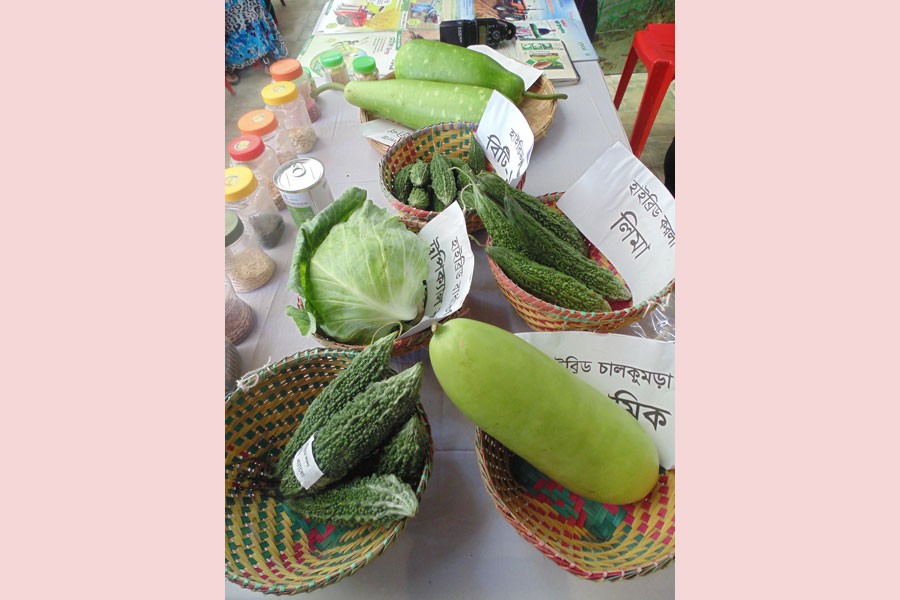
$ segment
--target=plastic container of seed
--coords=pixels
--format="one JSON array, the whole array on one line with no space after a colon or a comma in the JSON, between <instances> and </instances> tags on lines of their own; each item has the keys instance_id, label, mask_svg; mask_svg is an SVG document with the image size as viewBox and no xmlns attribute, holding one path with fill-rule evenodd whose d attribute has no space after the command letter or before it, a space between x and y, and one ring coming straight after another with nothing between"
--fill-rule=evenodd
<instances>
[{"instance_id":1,"label":"plastic container of seed","mask_svg":"<svg viewBox=\"0 0 900 600\"><path fill-rule=\"evenodd\" d=\"M286 131L296 153L301 154L308 153L314 147L317 137L315 130L312 125L305 103L296 85L289 81L268 83L261 91L261 95L267 109L274 112L283 129Z\"/></svg>"},{"instance_id":2,"label":"plastic container of seed","mask_svg":"<svg viewBox=\"0 0 900 600\"><path fill-rule=\"evenodd\" d=\"M371 56L366 55L357 57L353 60L352 65L355 80L375 80L379 79L379 73L375 59Z\"/></svg>"},{"instance_id":3,"label":"plastic container of seed","mask_svg":"<svg viewBox=\"0 0 900 600\"><path fill-rule=\"evenodd\" d=\"M232 166L245 166L250 168L259 183L265 187L272 200L279 209L286 208L278 189L273 180L274 174L280 164L273 149L267 147L259 136L251 134L237 137L228 144L228 152L231 159Z\"/></svg>"},{"instance_id":4,"label":"plastic container of seed","mask_svg":"<svg viewBox=\"0 0 900 600\"><path fill-rule=\"evenodd\" d=\"M297 157L297 153L294 149L286 131L281 125L274 112L266 109L256 109L241 116L237 123L239 131L244 135L258 135L267 147L273 149L280 165Z\"/></svg>"},{"instance_id":5,"label":"plastic container of seed","mask_svg":"<svg viewBox=\"0 0 900 600\"><path fill-rule=\"evenodd\" d=\"M252 308L244 301L238 297L230 280L227 276L224 281L225 285L225 340L233 344L238 344L245 339L253 328L255 321L255 315Z\"/></svg>"},{"instance_id":6,"label":"plastic container of seed","mask_svg":"<svg viewBox=\"0 0 900 600\"><path fill-rule=\"evenodd\" d=\"M329 82L344 84L349 83L349 75L346 63L343 54L339 51L335 50L331 50L322 53L319 57L320 62L324 68L324 74Z\"/></svg>"},{"instance_id":7,"label":"plastic container of seed","mask_svg":"<svg viewBox=\"0 0 900 600\"><path fill-rule=\"evenodd\" d=\"M241 370L240 357L234 345L226 339L225 342L225 393L227 394L231 392L236 388L236 384L241 375Z\"/></svg>"},{"instance_id":8,"label":"plastic container of seed","mask_svg":"<svg viewBox=\"0 0 900 600\"><path fill-rule=\"evenodd\" d=\"M299 158L280 166L276 172L274 181L286 203L289 212L298 226L323 210L333 202L333 196L326 179L323 164L318 160L311 158Z\"/></svg>"},{"instance_id":9,"label":"plastic container of seed","mask_svg":"<svg viewBox=\"0 0 900 600\"><path fill-rule=\"evenodd\" d=\"M291 58L285 58L277 61L271 64L269 71L272 82L287 81L293 82L297 87L299 92L305 103L309 116L311 122L315 122L321 114L315 99L311 96L314 89L312 79L309 72L303 69L302 65L298 60Z\"/></svg>"},{"instance_id":10,"label":"plastic container of seed","mask_svg":"<svg viewBox=\"0 0 900 600\"><path fill-rule=\"evenodd\" d=\"M277 246L282 237L285 225L282 217L279 213L267 190L260 186L252 171L246 166L236 166L225 169L225 196L226 208L236 212L244 223L248 225L260 246L268 249Z\"/></svg>"},{"instance_id":11,"label":"plastic container of seed","mask_svg":"<svg viewBox=\"0 0 900 600\"><path fill-rule=\"evenodd\" d=\"M225 210L225 272L235 291L240 293L255 290L266 284L273 276L275 269L275 262L259 245L252 236L246 234L242 222L235 212Z\"/></svg>"}]
</instances>

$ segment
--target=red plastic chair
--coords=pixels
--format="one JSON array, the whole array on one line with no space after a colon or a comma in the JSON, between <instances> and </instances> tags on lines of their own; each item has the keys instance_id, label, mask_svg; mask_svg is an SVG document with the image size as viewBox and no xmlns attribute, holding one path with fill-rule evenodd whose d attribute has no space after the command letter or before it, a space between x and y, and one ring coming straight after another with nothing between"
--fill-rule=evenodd
<instances>
[{"instance_id":1,"label":"red plastic chair","mask_svg":"<svg viewBox=\"0 0 900 600\"><path fill-rule=\"evenodd\" d=\"M641 101L631 136L630 143L635 156L640 157L656 116L669 86L675 78L675 23L668 24L650 24L642 31L636 32L615 94L614 103L617 110L620 105L638 58L646 66L648 73L647 83Z\"/></svg>"}]
</instances>

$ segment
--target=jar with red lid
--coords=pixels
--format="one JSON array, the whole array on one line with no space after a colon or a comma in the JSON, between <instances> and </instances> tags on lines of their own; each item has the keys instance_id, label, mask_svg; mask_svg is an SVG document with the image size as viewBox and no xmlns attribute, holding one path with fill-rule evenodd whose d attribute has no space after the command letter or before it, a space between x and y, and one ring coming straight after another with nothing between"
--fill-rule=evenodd
<instances>
[{"instance_id":1,"label":"jar with red lid","mask_svg":"<svg viewBox=\"0 0 900 600\"><path fill-rule=\"evenodd\" d=\"M245 166L250 168L257 180L268 192L272 200L279 209L286 208L280 192L274 180L274 174L280 164L273 149L267 147L259 136L252 134L240 136L231 140L228 146L228 152L231 159L232 166Z\"/></svg>"},{"instance_id":2,"label":"jar with red lid","mask_svg":"<svg viewBox=\"0 0 900 600\"><path fill-rule=\"evenodd\" d=\"M321 113L315 100L312 96L314 85L309 72L303 69L302 65L297 59L287 58L276 61L270 65L269 73L273 82L284 81L291 81L296 85L300 94L303 98L309 115L310 121L314 122L319 118Z\"/></svg>"},{"instance_id":3,"label":"jar with red lid","mask_svg":"<svg viewBox=\"0 0 900 600\"><path fill-rule=\"evenodd\" d=\"M258 135L267 147L273 149L280 165L298 157L296 153L286 131L280 123L274 112L266 109L257 109L244 114L237 122L238 130L244 135Z\"/></svg>"},{"instance_id":4,"label":"jar with red lid","mask_svg":"<svg viewBox=\"0 0 900 600\"><path fill-rule=\"evenodd\" d=\"M308 112L295 83L288 81L281 81L268 84L261 91L261 95L267 109L272 111L276 116L282 127L286 131L296 153L303 154L311 151L317 139L317 134L311 123Z\"/></svg>"}]
</instances>

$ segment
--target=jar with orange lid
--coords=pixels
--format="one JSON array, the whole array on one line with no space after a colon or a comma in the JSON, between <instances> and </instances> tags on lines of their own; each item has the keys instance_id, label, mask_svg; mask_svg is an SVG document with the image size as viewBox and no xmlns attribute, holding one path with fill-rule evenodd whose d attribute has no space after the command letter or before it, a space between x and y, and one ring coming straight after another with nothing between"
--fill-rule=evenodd
<instances>
[{"instance_id":1,"label":"jar with orange lid","mask_svg":"<svg viewBox=\"0 0 900 600\"><path fill-rule=\"evenodd\" d=\"M235 291L240 293L255 290L266 284L273 276L275 269L275 262L259 245L253 238L245 233L243 223L236 213L225 210L225 253L224 262L225 272Z\"/></svg>"},{"instance_id":2,"label":"jar with orange lid","mask_svg":"<svg viewBox=\"0 0 900 600\"><path fill-rule=\"evenodd\" d=\"M268 194L259 184L252 171L244 166L236 166L225 169L225 196L226 208L236 212L240 217L250 228L259 245L265 248L273 248L280 242L284 229L284 221Z\"/></svg>"},{"instance_id":3,"label":"jar with orange lid","mask_svg":"<svg viewBox=\"0 0 900 600\"><path fill-rule=\"evenodd\" d=\"M274 112L266 109L256 109L241 116L236 124L242 135L258 135L267 147L273 149L280 165L298 157L287 134Z\"/></svg>"},{"instance_id":4,"label":"jar with orange lid","mask_svg":"<svg viewBox=\"0 0 900 600\"><path fill-rule=\"evenodd\" d=\"M274 112L283 129L286 130L295 152L302 154L308 153L313 147L317 139L316 131L312 126L305 104L295 84L289 81L281 81L268 84L260 92L267 109Z\"/></svg>"},{"instance_id":5,"label":"jar with orange lid","mask_svg":"<svg viewBox=\"0 0 900 600\"><path fill-rule=\"evenodd\" d=\"M315 122L319 118L321 113L315 100L312 96L313 88L313 82L308 71L303 69L302 65L297 59L287 58L276 61L270 65L269 72L273 82L284 81L291 81L297 86L298 90L304 101L311 122Z\"/></svg>"},{"instance_id":6,"label":"jar with orange lid","mask_svg":"<svg viewBox=\"0 0 900 600\"><path fill-rule=\"evenodd\" d=\"M280 164L273 149L266 147L260 136L249 134L234 138L228 145L228 152L231 159L232 166L245 166L251 169L258 182L266 188L272 200L279 209L286 208L280 192L274 180L274 174Z\"/></svg>"}]
</instances>

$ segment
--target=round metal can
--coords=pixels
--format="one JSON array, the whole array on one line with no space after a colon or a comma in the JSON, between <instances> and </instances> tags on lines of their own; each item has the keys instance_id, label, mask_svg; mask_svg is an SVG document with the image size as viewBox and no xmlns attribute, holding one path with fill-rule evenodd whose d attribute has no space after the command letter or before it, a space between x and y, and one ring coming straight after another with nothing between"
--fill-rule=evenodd
<instances>
[{"instance_id":1,"label":"round metal can","mask_svg":"<svg viewBox=\"0 0 900 600\"><path fill-rule=\"evenodd\" d=\"M273 176L274 183L278 188L297 226L308 220L332 203L333 197L324 174L324 167L320 161L312 158L297 158L282 164L275 172Z\"/></svg>"}]
</instances>

